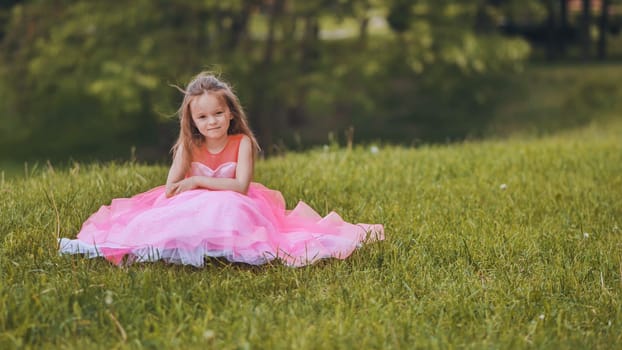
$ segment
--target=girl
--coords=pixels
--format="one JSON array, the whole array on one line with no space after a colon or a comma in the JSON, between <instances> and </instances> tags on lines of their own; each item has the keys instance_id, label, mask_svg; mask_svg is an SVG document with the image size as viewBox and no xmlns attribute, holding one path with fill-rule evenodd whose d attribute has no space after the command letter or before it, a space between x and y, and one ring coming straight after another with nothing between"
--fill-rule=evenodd
<instances>
[{"instance_id":1,"label":"girl","mask_svg":"<svg viewBox=\"0 0 622 350\"><path fill-rule=\"evenodd\" d=\"M224 257L230 261L259 265L277 258L291 266L307 265L323 258L347 258L363 241L384 240L383 225L353 224L345 222L333 211L323 218L302 201L291 211L286 211L282 194L252 181L254 157L259 147L248 125L246 117L238 99L227 84L207 73L200 73L186 87L182 104L179 110L180 135L173 149L173 160L166 184L130 198L114 199L110 206L103 206L84 223L76 239L72 240L64 238L60 240L60 253L82 253L92 257L102 256L114 263L163 260L174 263L203 266L205 256Z\"/></svg>"}]
</instances>

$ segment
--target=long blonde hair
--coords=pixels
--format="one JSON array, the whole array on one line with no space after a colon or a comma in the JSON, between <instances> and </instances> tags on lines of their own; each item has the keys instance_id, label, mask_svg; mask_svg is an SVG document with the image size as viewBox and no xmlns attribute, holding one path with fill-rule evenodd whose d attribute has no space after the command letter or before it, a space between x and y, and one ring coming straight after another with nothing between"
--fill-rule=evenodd
<instances>
[{"instance_id":1,"label":"long blonde hair","mask_svg":"<svg viewBox=\"0 0 622 350\"><path fill-rule=\"evenodd\" d=\"M253 159L260 148L248 124L247 118L239 100L228 84L220 80L214 75L208 72L202 72L195 76L185 89L177 88L184 94L184 98L178 112L180 123L180 130L178 139L172 149L173 156L176 157L180 147L182 147L182 163L185 174L189 168L192 156L192 148L202 146L205 140L193 121L190 109L190 104L193 99L206 93L214 93L222 99L227 105L233 117L227 131L228 135L237 134L243 134L249 137L252 143L253 149Z\"/></svg>"}]
</instances>

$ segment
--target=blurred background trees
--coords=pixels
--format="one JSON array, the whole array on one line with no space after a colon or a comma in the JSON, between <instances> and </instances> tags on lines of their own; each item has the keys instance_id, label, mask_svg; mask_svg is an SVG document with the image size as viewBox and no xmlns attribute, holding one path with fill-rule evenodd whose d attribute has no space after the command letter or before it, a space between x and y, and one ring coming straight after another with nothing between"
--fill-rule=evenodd
<instances>
[{"instance_id":1,"label":"blurred background trees","mask_svg":"<svg viewBox=\"0 0 622 350\"><path fill-rule=\"evenodd\" d=\"M529 60L570 61L615 60L620 54L611 51L611 40L619 37L621 19L620 2L613 0L482 0L462 1L440 0L253 0L99 1L93 0L3 1L0 8L0 157L12 159L86 157L114 158L128 156L130 147L136 147L141 160L165 159L178 131L175 111L182 97L172 84L183 85L200 70L214 70L233 83L266 154L327 142L328 133L339 134L353 125L357 140L384 140L403 143L434 142L483 136L492 126L499 111L520 96L526 85L519 78Z\"/></svg>"}]
</instances>

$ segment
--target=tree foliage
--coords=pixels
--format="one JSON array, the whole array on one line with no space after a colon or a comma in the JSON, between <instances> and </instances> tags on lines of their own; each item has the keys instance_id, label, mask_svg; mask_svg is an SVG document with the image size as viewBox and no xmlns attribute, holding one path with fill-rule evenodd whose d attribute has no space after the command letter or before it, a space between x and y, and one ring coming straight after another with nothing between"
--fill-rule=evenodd
<instances>
[{"instance_id":1,"label":"tree foliage","mask_svg":"<svg viewBox=\"0 0 622 350\"><path fill-rule=\"evenodd\" d=\"M59 1L17 1L4 9L0 61L0 98L5 102L0 109L0 142L4 155L32 156L118 154L133 145L161 154L172 142L175 132L173 115L181 97L171 84L181 84L202 69L218 70L232 83L249 113L252 125L267 153L282 143L323 141L328 133L354 124L360 136L433 140L476 133L503 84L503 76L519 69L530 49L523 40L477 30L484 0L465 2L445 0L392 0L338 1L312 0L163 1L137 0L131 2ZM355 29L351 34L340 33L349 26Z\"/></svg>"}]
</instances>

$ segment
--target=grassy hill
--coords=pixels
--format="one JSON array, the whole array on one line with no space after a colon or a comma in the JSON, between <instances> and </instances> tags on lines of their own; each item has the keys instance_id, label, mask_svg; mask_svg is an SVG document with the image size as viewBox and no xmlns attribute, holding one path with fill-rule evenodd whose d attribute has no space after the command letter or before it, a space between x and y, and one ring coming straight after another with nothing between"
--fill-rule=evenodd
<instances>
[{"instance_id":1,"label":"grassy hill","mask_svg":"<svg viewBox=\"0 0 622 350\"><path fill-rule=\"evenodd\" d=\"M290 208L301 198L324 215L334 209L348 221L385 224L387 241L366 245L345 261L327 261L297 270L277 264L255 267L212 261L203 269L155 263L118 268L101 259L57 255L56 237L74 237L83 221L102 204L146 190L164 182L166 168L133 164L76 165L61 171L50 166L28 171L25 178L0 181L0 347L73 348L302 348L526 348L609 348L622 338L622 141L622 123L612 122L540 138L533 137L414 148L378 147L378 153L365 146L350 151L335 146L258 162L255 180L283 192Z\"/></svg>"}]
</instances>

